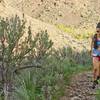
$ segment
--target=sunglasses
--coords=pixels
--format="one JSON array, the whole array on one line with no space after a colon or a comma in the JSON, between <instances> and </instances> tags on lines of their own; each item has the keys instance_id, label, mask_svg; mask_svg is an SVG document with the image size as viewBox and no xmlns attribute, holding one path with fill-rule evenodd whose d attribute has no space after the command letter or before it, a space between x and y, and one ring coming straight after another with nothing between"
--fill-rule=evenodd
<instances>
[{"instance_id":1,"label":"sunglasses","mask_svg":"<svg viewBox=\"0 0 100 100\"><path fill-rule=\"evenodd\" d=\"M95 32L100 33L100 31L97 31Z\"/></svg>"}]
</instances>

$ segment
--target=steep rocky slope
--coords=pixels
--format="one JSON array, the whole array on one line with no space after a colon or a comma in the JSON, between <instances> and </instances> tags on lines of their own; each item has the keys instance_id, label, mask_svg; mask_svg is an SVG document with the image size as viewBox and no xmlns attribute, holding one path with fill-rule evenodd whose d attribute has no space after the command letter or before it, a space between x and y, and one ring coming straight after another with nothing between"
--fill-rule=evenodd
<instances>
[{"instance_id":1,"label":"steep rocky slope","mask_svg":"<svg viewBox=\"0 0 100 100\"><path fill-rule=\"evenodd\" d=\"M81 50L87 46L88 45L89 45L88 41L78 41L70 36L69 34L65 33L62 31L58 29L53 25L48 24L39 20L33 18L28 15L26 14L28 13L25 13L25 17L27 21L27 26L31 24L32 29L33 33L36 33L41 30L47 30L51 39L53 40L54 44L54 45L56 48L61 47L66 47L68 45L72 46L72 47L77 49L80 48L80 50ZM10 0L7 1L7 0L2 1L4 0L1 0L0 7L0 16L7 17L11 17L15 15L16 14L21 17L22 17L23 13L22 15L22 12L19 12L21 11L9 5L13 4L12 2L11 4L9 3L13 0L10 1Z\"/></svg>"},{"instance_id":2,"label":"steep rocky slope","mask_svg":"<svg viewBox=\"0 0 100 100\"><path fill-rule=\"evenodd\" d=\"M99 11L100 9L100 0L4 0L7 4L19 10L24 12L30 16L34 18L42 20L42 21L51 23L56 24L54 23L59 24L61 24L78 26L85 27L90 26L88 27L92 26L92 28L95 24L96 23L100 20L100 15L99 17L100 13Z\"/></svg>"}]
</instances>

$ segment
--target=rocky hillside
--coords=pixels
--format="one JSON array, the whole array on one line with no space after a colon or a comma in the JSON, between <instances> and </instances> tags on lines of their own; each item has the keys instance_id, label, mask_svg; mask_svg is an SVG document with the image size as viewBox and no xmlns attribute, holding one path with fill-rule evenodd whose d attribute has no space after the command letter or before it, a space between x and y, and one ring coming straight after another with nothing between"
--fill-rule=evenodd
<instances>
[{"instance_id":1,"label":"rocky hillside","mask_svg":"<svg viewBox=\"0 0 100 100\"><path fill-rule=\"evenodd\" d=\"M95 23L97 23L100 19L100 15L99 17L100 13L99 11L100 9L100 0L4 0L7 4L27 14L32 17L43 21L48 23L49 21L49 23L58 24L71 25L79 27L79 26L84 27L95 27Z\"/></svg>"},{"instance_id":2,"label":"rocky hillside","mask_svg":"<svg viewBox=\"0 0 100 100\"><path fill-rule=\"evenodd\" d=\"M45 0L18 0L1 0L0 3L0 16L6 17L10 17L16 14L21 17L24 10L26 21L27 19L27 26L31 24L33 33L36 33L42 29L43 30L47 30L49 34L51 39L53 40L54 44L54 46L58 48L59 47L66 47L68 45L72 46L75 50L76 47L76 49L80 48L80 50L81 50L87 46L89 46L89 44L88 40L86 41L78 41L74 38L72 37L68 34L60 30L52 24L45 23L49 21L46 19L54 20L54 22L61 23L62 23L62 21L67 24L69 23L69 24L73 25L73 22L76 22L74 24L77 22L77 26L82 20L82 18L79 19L79 13L72 13L70 12L74 11L72 4L73 5L74 5L76 8L78 4L76 5L73 4L72 1L68 2L67 0L66 2L63 0ZM72 18L71 20L67 19L68 13L69 13L70 16L69 18ZM55 20L56 16L60 19L59 20ZM65 16L66 13L66 19L62 18ZM71 22L67 22L69 21L67 20L72 21L72 24ZM66 5L71 5L69 6L64 6ZM47 12L49 13L47 15L46 11ZM41 13L44 11L45 13ZM46 10L49 9L50 7L50 10ZM72 15L70 15L70 14L74 14ZM39 16L40 13L40 18ZM55 13L55 18L54 16ZM44 23L43 21L44 18ZM79 10L78 8L77 10ZM70 11L68 12L66 11ZM73 18L75 18L74 20ZM80 1L81 3L81 0ZM81 9L81 6L80 7ZM43 16L45 17L42 17Z\"/></svg>"}]
</instances>

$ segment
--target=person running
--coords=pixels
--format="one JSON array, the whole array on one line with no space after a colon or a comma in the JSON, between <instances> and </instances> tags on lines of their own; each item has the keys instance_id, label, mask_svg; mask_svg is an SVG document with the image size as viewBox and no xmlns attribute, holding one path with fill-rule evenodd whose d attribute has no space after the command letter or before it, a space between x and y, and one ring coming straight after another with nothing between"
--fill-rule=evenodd
<instances>
[{"instance_id":1,"label":"person running","mask_svg":"<svg viewBox=\"0 0 100 100\"><path fill-rule=\"evenodd\" d=\"M92 88L94 89L98 83L98 81L100 78L100 22L99 22L96 27L96 32L92 38L91 47L91 51L93 63L93 84Z\"/></svg>"}]
</instances>

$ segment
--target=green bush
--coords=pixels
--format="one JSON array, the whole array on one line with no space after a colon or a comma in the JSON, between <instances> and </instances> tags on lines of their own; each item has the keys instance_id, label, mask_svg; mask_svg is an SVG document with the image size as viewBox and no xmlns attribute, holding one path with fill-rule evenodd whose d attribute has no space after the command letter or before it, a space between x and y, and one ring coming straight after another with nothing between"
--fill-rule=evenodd
<instances>
[{"instance_id":1,"label":"green bush","mask_svg":"<svg viewBox=\"0 0 100 100\"><path fill-rule=\"evenodd\" d=\"M13 17L15 18L7 19L0 19L0 55L0 61L2 64L0 68L1 73L0 73L2 77L0 81L1 83L1 94L2 100L6 98L8 98L5 100L13 100L12 98L14 98L14 100L48 100L48 99L53 100L58 100L64 93L65 86L70 83L70 77L75 73L77 73L83 70L87 70L88 69L82 66L83 64L87 66L91 64L89 55L88 55L87 51L79 53L74 51L69 47L56 50L52 47L53 43L49 38L47 31L47 30L38 32L35 37L33 37L30 26L28 27L28 31L26 32L27 36L23 40L23 36L25 32L25 20L21 20L18 16ZM4 84L6 84L6 92L5 92L4 88L5 90ZM88 59L84 58L88 57ZM6 93L10 93L9 95Z\"/></svg>"},{"instance_id":2,"label":"green bush","mask_svg":"<svg viewBox=\"0 0 100 100\"><path fill-rule=\"evenodd\" d=\"M96 100L100 100L100 89L97 89L96 92ZM100 85L100 80L98 81L99 83Z\"/></svg>"},{"instance_id":3,"label":"green bush","mask_svg":"<svg viewBox=\"0 0 100 100\"><path fill-rule=\"evenodd\" d=\"M73 54L75 54L75 51L72 55L72 51L73 52L71 48L65 49L67 48L62 48L64 49L55 50L51 50L46 58L41 58L42 63L42 67L38 69L37 68L29 70L27 70L21 74L20 75L17 75L19 81L17 81L16 90L15 95L16 93L16 98L20 98L22 100L43 100L47 99L54 100L58 100L62 94L63 96L64 94L64 90L66 85L69 85L71 76L74 74L78 73L82 71L88 70L89 68L89 67L82 66L82 63L77 63L77 57L74 58ZM86 65L87 66L91 65L89 63L88 65L89 61L86 62ZM35 95L32 97L30 96ZM87 55L82 55L85 56ZM29 88L28 86L29 83ZM26 97L23 96L25 95ZM24 85L23 83L24 81ZM30 91L30 95L29 93ZM85 60L85 57L84 58ZM31 99L32 98L34 99Z\"/></svg>"},{"instance_id":4,"label":"green bush","mask_svg":"<svg viewBox=\"0 0 100 100\"><path fill-rule=\"evenodd\" d=\"M34 38L31 31L31 27L29 26L27 30L25 27L26 22L23 18L22 21L16 14L16 16L9 19L7 17L6 19L2 18L0 20L0 67L0 74L1 90L2 100L4 99L7 100L12 100L12 96L13 88L12 90L14 84L15 74L19 72L20 70L20 73L23 72L24 69L36 67L41 67L41 62L43 62L39 60L44 57L45 59L47 54L48 56L48 52L51 47L52 47L53 43L52 41L48 39L48 36L47 31L42 31L38 33L37 33L35 37Z\"/></svg>"},{"instance_id":5,"label":"green bush","mask_svg":"<svg viewBox=\"0 0 100 100\"><path fill-rule=\"evenodd\" d=\"M100 90L97 90L96 93L96 100L100 100Z\"/></svg>"}]
</instances>

